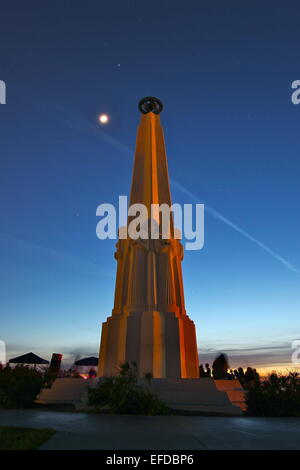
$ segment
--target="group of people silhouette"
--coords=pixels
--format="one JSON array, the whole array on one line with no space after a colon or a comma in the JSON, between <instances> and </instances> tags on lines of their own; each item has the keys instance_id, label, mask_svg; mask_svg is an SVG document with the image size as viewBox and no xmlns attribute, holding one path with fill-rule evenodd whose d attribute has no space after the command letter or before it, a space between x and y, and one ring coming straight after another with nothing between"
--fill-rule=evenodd
<instances>
[{"instance_id":1,"label":"group of people silhouette","mask_svg":"<svg viewBox=\"0 0 300 470\"><path fill-rule=\"evenodd\" d=\"M260 377L256 369L247 366L246 372L241 366L237 369L229 369L229 365L227 357L225 354L220 354L214 361L211 369L209 363L205 363L205 369L201 363L199 369L199 377L202 378L212 378L216 380L222 380L220 379L231 380L239 380L243 388L247 388L251 387L260 382Z\"/></svg>"},{"instance_id":2,"label":"group of people silhouette","mask_svg":"<svg viewBox=\"0 0 300 470\"><path fill-rule=\"evenodd\" d=\"M243 388L249 388L255 385L260 383L260 378L259 374L255 368L247 367L246 372L241 366L237 369L229 369L229 365L228 360L226 355L222 353L214 360L211 370L209 363L206 363L204 368L200 363L199 370L199 378L212 378L216 380L226 379L227 380L239 380ZM60 377L79 377L79 373L71 368L67 371L60 371ZM94 368L90 368L88 375L88 378L96 378L96 372ZM7 370L10 370L10 364L8 363L4 366L0 363L0 372Z\"/></svg>"}]
</instances>

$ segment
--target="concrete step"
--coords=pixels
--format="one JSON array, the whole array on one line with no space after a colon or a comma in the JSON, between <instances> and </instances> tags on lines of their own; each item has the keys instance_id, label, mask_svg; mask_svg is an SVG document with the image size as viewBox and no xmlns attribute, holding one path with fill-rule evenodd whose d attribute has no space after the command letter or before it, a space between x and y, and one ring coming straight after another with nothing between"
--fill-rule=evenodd
<instances>
[{"instance_id":1,"label":"concrete step","mask_svg":"<svg viewBox=\"0 0 300 470\"><path fill-rule=\"evenodd\" d=\"M214 382L216 386L219 391L224 391L226 392L228 397L232 404L239 407L242 411L246 411L247 408L245 402L245 393L238 379L235 380L214 380Z\"/></svg>"},{"instance_id":2,"label":"concrete step","mask_svg":"<svg viewBox=\"0 0 300 470\"><path fill-rule=\"evenodd\" d=\"M90 384L90 380L70 378L59 379L59 378L54 381L51 388L46 388L41 391L36 400L37 403L48 404L53 404L57 403L62 404L72 404L75 402L81 401L87 394L87 388Z\"/></svg>"},{"instance_id":3,"label":"concrete step","mask_svg":"<svg viewBox=\"0 0 300 470\"><path fill-rule=\"evenodd\" d=\"M240 380L234 379L236 380L214 380L214 382L218 390L222 391L235 390L244 390L241 385L239 381Z\"/></svg>"},{"instance_id":4,"label":"concrete step","mask_svg":"<svg viewBox=\"0 0 300 470\"><path fill-rule=\"evenodd\" d=\"M210 378L203 378L199 379L153 379L148 387L172 408L200 411L198 410L209 409L217 411L222 407L222 413L227 411L236 414L240 414L245 410L244 397L244 392L238 380L214 380ZM140 382L143 383L142 379Z\"/></svg>"},{"instance_id":5,"label":"concrete step","mask_svg":"<svg viewBox=\"0 0 300 470\"><path fill-rule=\"evenodd\" d=\"M206 391L199 391L196 394L194 391L182 390L171 391L159 389L159 390L151 388L149 389L151 390L164 400L167 400L173 403L179 401L194 403L199 403L200 400L203 403L208 403L206 404L214 403L227 404L231 402L228 396L225 392L220 392L216 391L212 393L206 393Z\"/></svg>"},{"instance_id":6,"label":"concrete step","mask_svg":"<svg viewBox=\"0 0 300 470\"><path fill-rule=\"evenodd\" d=\"M238 381L225 381L228 382L237 382L233 384L218 384L212 379L205 378L201 379L153 379L149 382L144 379L140 379L139 383L146 386L170 407L174 409L210 413L216 413L232 415L242 414L244 407L244 394ZM79 409L86 409L88 396L87 387L94 387L99 379L88 379L88 380L69 378L55 379L55 381L50 389L43 389L37 398L37 403L48 404L72 404Z\"/></svg>"}]
</instances>

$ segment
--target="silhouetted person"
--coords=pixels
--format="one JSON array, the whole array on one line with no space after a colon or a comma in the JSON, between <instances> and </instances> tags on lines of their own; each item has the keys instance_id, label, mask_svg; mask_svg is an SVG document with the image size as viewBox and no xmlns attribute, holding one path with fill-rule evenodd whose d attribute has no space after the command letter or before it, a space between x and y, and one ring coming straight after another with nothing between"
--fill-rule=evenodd
<instances>
[{"instance_id":1,"label":"silhouetted person","mask_svg":"<svg viewBox=\"0 0 300 470\"><path fill-rule=\"evenodd\" d=\"M212 374L214 379L216 380L227 379L227 371L229 367L226 355L222 353L217 357L213 363L212 369Z\"/></svg>"},{"instance_id":2,"label":"silhouetted person","mask_svg":"<svg viewBox=\"0 0 300 470\"><path fill-rule=\"evenodd\" d=\"M3 368L2 362L0 362L0 372L2 372Z\"/></svg>"},{"instance_id":3,"label":"silhouetted person","mask_svg":"<svg viewBox=\"0 0 300 470\"><path fill-rule=\"evenodd\" d=\"M209 366L209 363L206 363L205 366L206 370L205 372L205 376L210 378L211 376L211 370Z\"/></svg>"},{"instance_id":4,"label":"silhouetted person","mask_svg":"<svg viewBox=\"0 0 300 470\"><path fill-rule=\"evenodd\" d=\"M241 384L243 388L245 388L246 380L243 368L241 367L239 367L237 371L236 377L237 377Z\"/></svg>"},{"instance_id":5,"label":"silhouetted person","mask_svg":"<svg viewBox=\"0 0 300 470\"><path fill-rule=\"evenodd\" d=\"M251 367L247 367L247 369L245 375L245 384L248 388L253 386L255 383L255 375L254 371Z\"/></svg>"},{"instance_id":6,"label":"silhouetted person","mask_svg":"<svg viewBox=\"0 0 300 470\"><path fill-rule=\"evenodd\" d=\"M92 379L96 377L96 373L95 369L91 368L89 371L89 379Z\"/></svg>"},{"instance_id":7,"label":"silhouetted person","mask_svg":"<svg viewBox=\"0 0 300 470\"><path fill-rule=\"evenodd\" d=\"M260 382L260 376L256 369L253 369L255 378L255 384L258 384L259 386Z\"/></svg>"},{"instance_id":8,"label":"silhouetted person","mask_svg":"<svg viewBox=\"0 0 300 470\"><path fill-rule=\"evenodd\" d=\"M205 372L202 364L200 364L199 369L199 377L201 378L205 377Z\"/></svg>"}]
</instances>

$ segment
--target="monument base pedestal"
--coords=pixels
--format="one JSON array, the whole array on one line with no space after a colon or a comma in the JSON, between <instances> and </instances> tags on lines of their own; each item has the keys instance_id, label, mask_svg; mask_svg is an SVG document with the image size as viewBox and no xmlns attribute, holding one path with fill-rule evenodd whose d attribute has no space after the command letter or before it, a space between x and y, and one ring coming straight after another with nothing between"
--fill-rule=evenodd
<instances>
[{"instance_id":1,"label":"monument base pedestal","mask_svg":"<svg viewBox=\"0 0 300 470\"><path fill-rule=\"evenodd\" d=\"M242 415L242 410L245 410L244 397L244 392L238 380L215 380L207 378L200 379L151 379L150 384L144 379L140 379L140 384L146 386L172 409L198 413L218 415ZM72 405L77 409L83 410L88 409L87 400L87 386L92 387L96 386L98 379L91 379L87 380L70 378L55 379L55 381L50 389L43 389L35 402L42 404L55 404L59 405L66 404Z\"/></svg>"},{"instance_id":2,"label":"monument base pedestal","mask_svg":"<svg viewBox=\"0 0 300 470\"><path fill-rule=\"evenodd\" d=\"M210 414L241 415L243 410L245 410L244 397L244 392L238 380L214 380L210 378L203 378L199 379L152 379L149 388L155 394L171 408L177 410L206 413Z\"/></svg>"}]
</instances>

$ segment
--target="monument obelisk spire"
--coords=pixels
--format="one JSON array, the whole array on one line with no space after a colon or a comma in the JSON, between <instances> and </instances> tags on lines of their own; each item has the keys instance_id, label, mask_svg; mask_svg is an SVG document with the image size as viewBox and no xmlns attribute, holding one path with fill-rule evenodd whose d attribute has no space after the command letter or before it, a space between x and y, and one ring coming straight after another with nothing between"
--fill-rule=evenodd
<instances>
[{"instance_id":1,"label":"monument obelisk spire","mask_svg":"<svg viewBox=\"0 0 300 470\"><path fill-rule=\"evenodd\" d=\"M171 219L169 238L147 239L119 239L115 256L118 263L116 280L114 308L112 314L102 326L102 331L98 375L117 375L119 365L126 361L136 361L140 377L150 371L155 378L195 378L199 376L196 336L194 323L188 317L185 310L181 263L183 256L183 248L179 240L174 238L173 219ZM137 136L130 201L130 205L137 204L144 204L161 231L159 213L156 206L154 212L151 205L171 204L171 198L166 154L162 127L159 114L162 109L162 103L157 98L147 97L140 101L139 108L142 114Z\"/></svg>"},{"instance_id":2,"label":"monument obelisk spire","mask_svg":"<svg viewBox=\"0 0 300 470\"><path fill-rule=\"evenodd\" d=\"M171 199L168 172L167 161L162 127L160 123L160 115L151 112L142 114L137 136L135 156L131 191L130 204L138 203L142 203L146 205L150 214L151 204L160 204L165 203L171 206Z\"/></svg>"}]
</instances>

